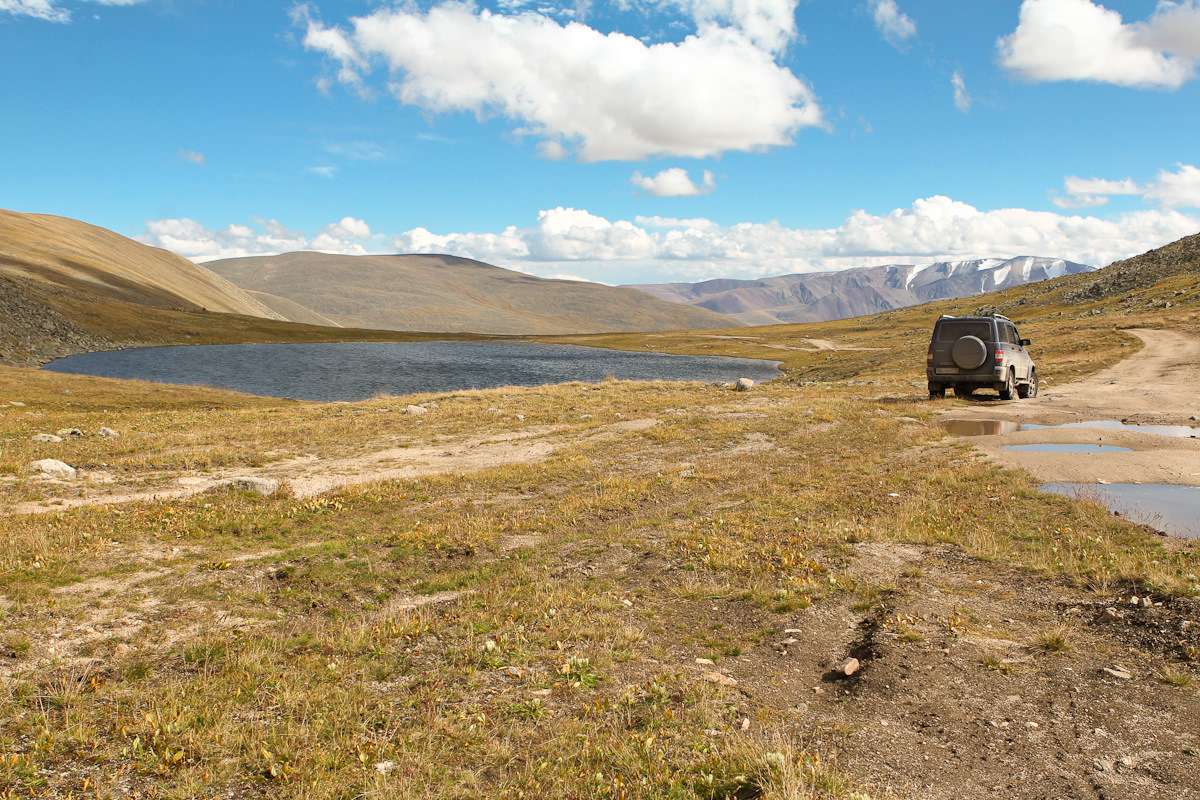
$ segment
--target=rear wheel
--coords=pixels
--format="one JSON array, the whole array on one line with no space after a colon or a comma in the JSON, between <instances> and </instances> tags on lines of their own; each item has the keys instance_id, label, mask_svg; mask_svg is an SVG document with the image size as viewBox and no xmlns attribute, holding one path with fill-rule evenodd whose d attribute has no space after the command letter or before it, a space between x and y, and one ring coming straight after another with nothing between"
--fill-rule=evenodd
<instances>
[{"instance_id":1,"label":"rear wheel","mask_svg":"<svg viewBox=\"0 0 1200 800\"><path fill-rule=\"evenodd\" d=\"M928 385L928 390L930 398L945 398L946 386L943 384L939 384L930 382Z\"/></svg>"},{"instance_id":2,"label":"rear wheel","mask_svg":"<svg viewBox=\"0 0 1200 800\"><path fill-rule=\"evenodd\" d=\"M1012 400L1017 396L1017 392L1015 375L1015 371L1010 369L1007 373L1004 386L1000 389L999 394L1001 400Z\"/></svg>"},{"instance_id":3,"label":"rear wheel","mask_svg":"<svg viewBox=\"0 0 1200 800\"><path fill-rule=\"evenodd\" d=\"M1031 370L1027 383L1017 386L1018 397L1023 399L1036 397L1038 393L1038 380L1036 370Z\"/></svg>"}]
</instances>

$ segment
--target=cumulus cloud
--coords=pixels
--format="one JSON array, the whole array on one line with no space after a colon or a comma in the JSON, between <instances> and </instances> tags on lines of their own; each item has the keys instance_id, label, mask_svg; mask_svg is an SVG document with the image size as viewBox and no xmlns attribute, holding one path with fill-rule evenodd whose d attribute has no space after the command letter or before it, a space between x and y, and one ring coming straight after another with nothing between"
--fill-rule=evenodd
<instances>
[{"instance_id":1,"label":"cumulus cloud","mask_svg":"<svg viewBox=\"0 0 1200 800\"><path fill-rule=\"evenodd\" d=\"M696 16L698 32L680 41L650 45L618 32L605 34L577 22L560 23L540 13L497 14L458 2L445 2L424 12L411 7L381 8L351 20L348 30L312 19L304 6L295 16L306 26L303 45L337 63L337 79L360 93L370 92L365 79L381 63L389 71L388 91L400 102L431 113L470 112L482 117L500 115L515 121L514 135L536 138L540 152L551 159L574 155L583 161L635 160L658 155L705 157L731 150L752 151L790 143L798 129L824 125L822 111L810 86L775 60L774 50L794 35L793 0L679 0ZM722 26L733 17L738 25Z\"/></svg>"},{"instance_id":2,"label":"cumulus cloud","mask_svg":"<svg viewBox=\"0 0 1200 800\"><path fill-rule=\"evenodd\" d=\"M180 149L178 155L180 159L203 167L206 163L204 154L199 152Z\"/></svg>"},{"instance_id":3,"label":"cumulus cloud","mask_svg":"<svg viewBox=\"0 0 1200 800\"><path fill-rule=\"evenodd\" d=\"M1187 198L1191 206L1200 206L1200 170L1182 166L1178 171L1160 174L1152 190L1162 195L1163 208L1128 213L1109 219L1014 208L985 211L941 195L929 197L884 214L854 211L837 227L822 229L789 228L776 222L748 222L725 226L706 219L638 217L632 221L607 219L583 209L559 207L542 211L533 225L492 232L435 233L423 227L396 234L373 233L365 221L350 217L324 226L311 237L271 220L257 218L213 231L188 218L148 221L140 241L171 250L197 261L308 250L355 255L374 253L447 254L470 258L544 277L558 276L614 284L704 280L718 277L747 278L867 266L1024 255L1057 257L1099 266L1150 250L1200 230L1200 214L1187 214L1169 205ZM1128 189L1126 182L1080 179L1077 189L1113 193Z\"/></svg>"},{"instance_id":4,"label":"cumulus cloud","mask_svg":"<svg viewBox=\"0 0 1200 800\"><path fill-rule=\"evenodd\" d=\"M54 22L68 23L71 18L71 12L67 9L62 8L59 0L0 0L0 12L6 12L15 16L27 16ZM89 0L104 5L112 5L121 6L138 4L147 0Z\"/></svg>"},{"instance_id":5,"label":"cumulus cloud","mask_svg":"<svg viewBox=\"0 0 1200 800\"><path fill-rule=\"evenodd\" d=\"M798 36L795 19L797 0L665 0L662 5L677 6L692 18L701 36L720 34L722 30L736 30L756 46L770 52L780 52Z\"/></svg>"},{"instance_id":6,"label":"cumulus cloud","mask_svg":"<svg viewBox=\"0 0 1200 800\"><path fill-rule=\"evenodd\" d=\"M454 233L439 235L420 228L392 237L391 244L400 252L453 254L543 274L550 263L575 262L574 270L606 282L651 282L729 277L752 278L796 272L844 269L850 267L993 256L1037 255L1060 257L1098 266L1151 249L1200 230L1200 217L1171 210L1135 212L1112 220L1015 209L984 211L943 196L933 196L883 215L855 211L836 229L792 229L773 222L722 226L708 220L676 220L653 217L614 222L581 210L561 207L541 212L536 227L510 227L501 233Z\"/></svg>"},{"instance_id":7,"label":"cumulus cloud","mask_svg":"<svg viewBox=\"0 0 1200 800\"><path fill-rule=\"evenodd\" d=\"M703 170L701 183L697 184L692 181L687 171L681 168L668 168L648 178L635 170L630 181L638 188L650 195L666 197L675 196L694 196L711 193L716 187L714 175L710 170Z\"/></svg>"},{"instance_id":8,"label":"cumulus cloud","mask_svg":"<svg viewBox=\"0 0 1200 800\"><path fill-rule=\"evenodd\" d=\"M1161 1L1151 19L1143 23L1125 23L1119 13L1089 0L1023 0L1017 30L997 42L1001 65L1031 81L1074 80L1104 82L1128 87L1174 89L1196 76L1196 64L1200 56L1200 4L1197 0Z\"/></svg>"},{"instance_id":9,"label":"cumulus cloud","mask_svg":"<svg viewBox=\"0 0 1200 800\"><path fill-rule=\"evenodd\" d=\"M904 49L917 31L916 26L912 19L905 14L901 12L895 0L870 0L871 10L877 30L881 33L888 42L898 49Z\"/></svg>"},{"instance_id":10,"label":"cumulus cloud","mask_svg":"<svg viewBox=\"0 0 1200 800\"><path fill-rule=\"evenodd\" d=\"M172 251L198 262L227 258L268 255L307 250L350 255L361 255L380 251L379 247L387 247L383 237L373 237L366 222L346 216L340 221L325 226L312 238L293 230L274 219L253 218L250 225L234 223L220 230L213 230L192 219L162 219L145 222L143 235L132 237L141 242Z\"/></svg>"},{"instance_id":11,"label":"cumulus cloud","mask_svg":"<svg viewBox=\"0 0 1200 800\"><path fill-rule=\"evenodd\" d=\"M1065 197L1051 197L1052 201L1061 208L1083 208L1106 204L1111 196L1140 196L1167 209L1186 207L1200 208L1200 169L1190 165L1176 164L1177 171L1160 170L1155 179L1142 186L1131 179L1111 180L1095 178L1084 179L1069 175L1064 181Z\"/></svg>"},{"instance_id":12,"label":"cumulus cloud","mask_svg":"<svg viewBox=\"0 0 1200 800\"><path fill-rule=\"evenodd\" d=\"M961 71L957 70L953 74L951 80L955 105L961 111L965 113L969 111L973 101L966 87L965 80L962 75Z\"/></svg>"}]
</instances>

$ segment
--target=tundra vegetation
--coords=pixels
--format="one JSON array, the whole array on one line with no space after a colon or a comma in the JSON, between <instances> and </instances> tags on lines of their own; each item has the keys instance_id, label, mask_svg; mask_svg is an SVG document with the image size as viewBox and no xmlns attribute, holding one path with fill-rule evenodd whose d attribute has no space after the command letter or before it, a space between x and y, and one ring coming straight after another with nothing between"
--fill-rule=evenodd
<instances>
[{"instance_id":1,"label":"tundra vegetation","mask_svg":"<svg viewBox=\"0 0 1200 800\"><path fill-rule=\"evenodd\" d=\"M1200 593L1197 549L1168 542L1092 503L1039 493L1031 476L990 466L938 428L934 414L965 401L926 399L922 356L936 315L974 311L978 298L833 323L692 333L543 338L577 344L778 359L785 377L743 393L701 384L609 381L319 404L0 367L0 403L0 440L0 764L0 798L32 797L857 798L889 796L840 762L854 726L813 730L796 711L815 681L784 691L789 672L774 672L785 635L825 608L847 608L914 653L984 628L965 595L953 615L930 620L894 614L895 601L932 580L919 564L877 579L851 567L857 548L879 544L938 549L991 576L999 568L1085 597L1122 593L1181 599ZM49 456L110 477L117 485L154 490L182 473L252 472L298 459L328 459L498 435L552 437L556 448L545 458L484 469L369 483L313 496L222 491L178 499L56 508L81 488L31 478L26 464ZM1087 276L987 297L1029 336L1047 388L1111 365L1138 345L1121 327L1164 326L1200 333L1194 273L1087 303L1062 299ZM1084 635L1065 623L1011 636L1037 660L1071 658ZM1162 691L1193 693L1196 652L1154 654ZM1008 680L1025 662L989 657L972 664L978 680ZM32 434L76 427L90 434L55 445L31 442ZM863 349L813 350L807 338ZM41 513L12 513L27 502L41 503ZM90 436L105 425L120 437Z\"/></svg>"}]
</instances>

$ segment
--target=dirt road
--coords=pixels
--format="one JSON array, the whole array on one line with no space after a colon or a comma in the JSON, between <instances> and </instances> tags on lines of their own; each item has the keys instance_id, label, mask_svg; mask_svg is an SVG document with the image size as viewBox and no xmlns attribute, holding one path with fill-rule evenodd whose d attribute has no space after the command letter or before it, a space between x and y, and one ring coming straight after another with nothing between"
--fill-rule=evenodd
<instances>
[{"instance_id":1,"label":"dirt road","mask_svg":"<svg viewBox=\"0 0 1200 800\"><path fill-rule=\"evenodd\" d=\"M986 399L973 403L969 410L956 409L946 417L969 420L1047 426L1106 420L1141 425L1196 427L1195 436L1200 432L1200 341L1173 331L1141 329L1129 331L1144 343L1142 349L1111 368L1086 379L1061 386L1044 380L1040 397L1006 402ZM975 444L991 460L1004 466L1021 468L1047 481L1074 483L1149 484L1200 486L1200 439L1174 437L1140 431L1083 427L1029 430L974 437ZM1039 444L1100 444L1128 448L1130 452L1101 452L1085 454L1026 452L1002 449L1011 445Z\"/></svg>"}]
</instances>

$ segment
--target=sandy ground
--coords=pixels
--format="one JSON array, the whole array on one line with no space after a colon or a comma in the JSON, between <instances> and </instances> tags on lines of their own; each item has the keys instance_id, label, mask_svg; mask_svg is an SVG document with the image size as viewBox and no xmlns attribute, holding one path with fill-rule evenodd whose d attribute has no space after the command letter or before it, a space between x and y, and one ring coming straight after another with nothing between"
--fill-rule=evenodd
<instances>
[{"instance_id":1,"label":"sandy ground","mask_svg":"<svg viewBox=\"0 0 1200 800\"><path fill-rule=\"evenodd\" d=\"M1145 344L1140 351L1111 368L1087 379L1059 386L1043 379L1040 396L1028 400L998 401L982 395L968 410L956 409L946 417L981 422L980 430L993 430L989 422L1046 425L1109 420L1141 425L1164 425L1200 428L1200 341L1173 331L1141 329L1129 331ZM1057 428L1048 430L1032 430L971 437L973 442L989 459L1001 465L1023 469L1048 482L1132 484L1156 484L1200 486L1200 439L1180 438L1145 432L1096 428ZM1064 444L1103 444L1129 448L1131 452L1076 454L1023 452L1002 449L1007 446L1039 443Z\"/></svg>"}]
</instances>

